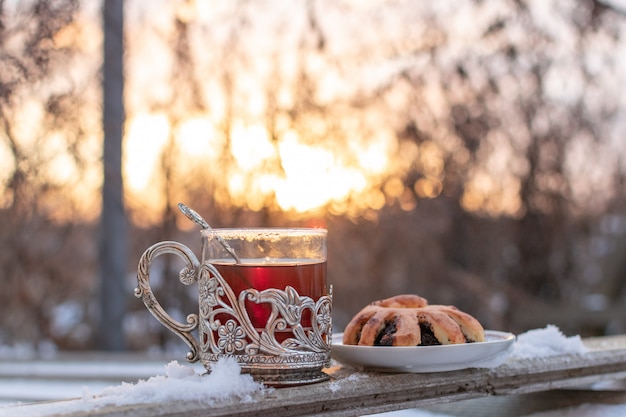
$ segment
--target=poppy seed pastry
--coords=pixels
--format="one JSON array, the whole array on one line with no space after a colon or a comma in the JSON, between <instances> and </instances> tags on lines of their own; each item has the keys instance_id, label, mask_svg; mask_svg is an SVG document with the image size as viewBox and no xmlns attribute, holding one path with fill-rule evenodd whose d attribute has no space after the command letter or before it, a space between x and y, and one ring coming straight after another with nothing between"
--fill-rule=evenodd
<instances>
[{"instance_id":1,"label":"poppy seed pastry","mask_svg":"<svg viewBox=\"0 0 626 417\"><path fill-rule=\"evenodd\" d=\"M484 329L477 319L453 306L441 305L428 305L427 300L416 295L405 294L373 302L356 314L346 327L343 337L343 344L348 345L377 346L421 346L455 344L478 342L484 342Z\"/></svg>"}]
</instances>

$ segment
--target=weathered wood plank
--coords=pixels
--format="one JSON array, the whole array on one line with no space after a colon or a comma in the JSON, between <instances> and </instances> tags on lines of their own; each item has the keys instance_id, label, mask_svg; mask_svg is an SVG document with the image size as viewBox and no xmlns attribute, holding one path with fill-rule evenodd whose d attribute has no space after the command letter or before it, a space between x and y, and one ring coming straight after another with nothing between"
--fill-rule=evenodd
<instances>
[{"instance_id":1,"label":"weathered wood plank","mask_svg":"<svg viewBox=\"0 0 626 417\"><path fill-rule=\"evenodd\" d=\"M470 369L452 372L421 374L400 373L394 374L357 372L350 368L340 366L329 369L331 381L307 386L278 389L264 395L259 395L250 402L230 400L209 408L203 404L177 402L153 404L138 404L130 406L111 406L66 415L74 417L93 416L108 417L131 416L135 417L160 416L166 417L201 416L306 416L324 415L337 416L356 416L494 395L504 395L535 392L584 384L615 378L626 378L626 336L619 336L584 340L591 351L584 355L565 355L521 361L513 361L494 369Z\"/></svg>"},{"instance_id":2,"label":"weathered wood plank","mask_svg":"<svg viewBox=\"0 0 626 417\"><path fill-rule=\"evenodd\" d=\"M626 411L626 391L567 389L554 390L523 394L502 396L490 396L443 404L438 404L422 408L421 409L448 416L476 417L495 416L506 416L510 417L521 416L527 416L531 414L550 411L563 411L563 409L583 406L600 405L608 406L623 405L622 409ZM592 416L593 411L587 413ZM581 412L577 415L586 415Z\"/></svg>"}]
</instances>

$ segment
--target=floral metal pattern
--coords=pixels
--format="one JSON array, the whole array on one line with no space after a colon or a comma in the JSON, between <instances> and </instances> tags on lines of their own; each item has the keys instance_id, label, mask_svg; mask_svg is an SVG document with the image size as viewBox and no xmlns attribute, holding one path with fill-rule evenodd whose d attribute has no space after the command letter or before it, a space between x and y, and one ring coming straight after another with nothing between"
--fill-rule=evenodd
<instances>
[{"instance_id":1,"label":"floral metal pattern","mask_svg":"<svg viewBox=\"0 0 626 417\"><path fill-rule=\"evenodd\" d=\"M217 330L219 338L217 345L223 351L228 354L232 354L237 351L241 351L245 346L245 333L242 327L237 325L237 322L233 320L228 320L225 325L219 326Z\"/></svg>"},{"instance_id":2,"label":"floral metal pattern","mask_svg":"<svg viewBox=\"0 0 626 417\"><path fill-rule=\"evenodd\" d=\"M216 359L222 355L236 353L238 361L242 364L300 364L304 367L315 366L326 366L330 359L330 346L332 322L331 316L332 294L320 297L317 301L307 296L302 296L293 288L288 286L283 290L274 288L261 291L254 289L247 289L235 294L216 269L211 264L202 264L200 274L200 332L205 335L200 347L201 351ZM267 303L272 309L264 329L257 329L253 326L246 308L246 301L257 303ZM302 324L302 318L305 310L310 310L311 326L305 328ZM276 331L290 332L291 336L280 342L276 338Z\"/></svg>"}]
</instances>

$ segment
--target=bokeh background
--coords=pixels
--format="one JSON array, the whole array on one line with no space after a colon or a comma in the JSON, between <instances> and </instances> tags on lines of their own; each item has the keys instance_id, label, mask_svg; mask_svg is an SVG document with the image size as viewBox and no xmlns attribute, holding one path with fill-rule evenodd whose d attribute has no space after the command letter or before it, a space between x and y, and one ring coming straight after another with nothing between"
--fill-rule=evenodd
<instances>
[{"instance_id":1,"label":"bokeh background","mask_svg":"<svg viewBox=\"0 0 626 417\"><path fill-rule=\"evenodd\" d=\"M144 250L159 240L179 240L200 253L200 232L175 207L181 201L198 211L213 227L258 226L321 226L329 230L329 280L334 286L333 324L338 332L366 302L401 293L418 293L434 303L449 303L473 314L489 329L519 332L553 323L566 333L586 336L626 333L626 2L615 0L439 0L435 2L400 0L111 1L29 0L0 2L0 350L38 354L52 350L184 350L184 344L162 328L133 295L137 263ZM178 282L178 261L167 258L153 267L152 278L159 299L173 317L181 319L196 310L195 290Z\"/></svg>"}]
</instances>

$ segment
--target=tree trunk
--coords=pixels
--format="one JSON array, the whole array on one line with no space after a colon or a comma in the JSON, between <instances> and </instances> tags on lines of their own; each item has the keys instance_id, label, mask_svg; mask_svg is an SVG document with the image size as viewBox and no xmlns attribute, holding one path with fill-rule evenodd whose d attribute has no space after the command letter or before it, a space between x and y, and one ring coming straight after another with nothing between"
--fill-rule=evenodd
<instances>
[{"instance_id":1,"label":"tree trunk","mask_svg":"<svg viewBox=\"0 0 626 417\"><path fill-rule=\"evenodd\" d=\"M123 74L123 0L108 0L103 2L104 18L103 104L103 124L104 134L103 161L104 179L102 192L101 235L99 259L100 263L100 314L96 348L104 350L123 350L126 344L123 329L123 319L126 307L126 289L124 284L127 272L127 229L123 198L122 157L122 138L125 115L123 100L124 79Z\"/></svg>"}]
</instances>

